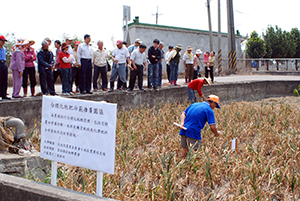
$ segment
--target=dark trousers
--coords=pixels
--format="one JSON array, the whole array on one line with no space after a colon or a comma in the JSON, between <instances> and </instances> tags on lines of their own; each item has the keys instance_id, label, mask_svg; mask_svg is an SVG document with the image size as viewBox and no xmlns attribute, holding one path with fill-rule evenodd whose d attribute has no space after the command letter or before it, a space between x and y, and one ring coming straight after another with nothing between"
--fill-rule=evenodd
<instances>
[{"instance_id":1,"label":"dark trousers","mask_svg":"<svg viewBox=\"0 0 300 201\"><path fill-rule=\"evenodd\" d=\"M194 70L193 79L193 80L199 78L197 77L201 77L200 70L200 66L198 65L196 70Z\"/></svg>"},{"instance_id":2,"label":"dark trousers","mask_svg":"<svg viewBox=\"0 0 300 201\"><path fill-rule=\"evenodd\" d=\"M124 83L120 80L120 76L118 77L117 88L118 89L122 87L123 85L126 89L127 87L128 73L128 68L129 67L125 66L125 76L126 82Z\"/></svg>"},{"instance_id":3,"label":"dark trousers","mask_svg":"<svg viewBox=\"0 0 300 201\"><path fill-rule=\"evenodd\" d=\"M81 93L82 92L90 92L91 88L91 84L92 70L92 66L91 59L81 59L80 77L80 85L79 85Z\"/></svg>"},{"instance_id":4,"label":"dark trousers","mask_svg":"<svg viewBox=\"0 0 300 201\"><path fill-rule=\"evenodd\" d=\"M72 68L64 68L66 69L61 68L60 71L61 71L62 85L62 92L65 93L70 93L72 90Z\"/></svg>"},{"instance_id":5,"label":"dark trousers","mask_svg":"<svg viewBox=\"0 0 300 201\"><path fill-rule=\"evenodd\" d=\"M130 74L129 89L133 89L135 84L136 78L138 75L138 85L139 89L142 89L143 87L143 70L144 66L142 65L136 65L137 69L138 70L130 70Z\"/></svg>"},{"instance_id":6,"label":"dark trousers","mask_svg":"<svg viewBox=\"0 0 300 201\"><path fill-rule=\"evenodd\" d=\"M167 77L170 83L170 65L168 64L166 64Z\"/></svg>"},{"instance_id":7,"label":"dark trousers","mask_svg":"<svg viewBox=\"0 0 300 201\"><path fill-rule=\"evenodd\" d=\"M25 67L24 71L23 72L23 85L22 83L23 88L27 88L28 78L29 76L30 83L30 87L33 88L36 86L36 80L35 76L36 70L35 72L35 67Z\"/></svg>"},{"instance_id":8,"label":"dark trousers","mask_svg":"<svg viewBox=\"0 0 300 201\"><path fill-rule=\"evenodd\" d=\"M210 77L213 83L214 79L213 68L213 66L208 67L211 69L209 71L207 68L207 66L205 66L205 77L208 78L208 72L210 73Z\"/></svg>"},{"instance_id":9,"label":"dark trousers","mask_svg":"<svg viewBox=\"0 0 300 201\"><path fill-rule=\"evenodd\" d=\"M53 95L55 94L53 78L53 74L51 69L47 69L46 71L45 69L45 73L39 73L40 84L41 90L43 94L49 94L49 92L52 96Z\"/></svg>"},{"instance_id":10,"label":"dark trousers","mask_svg":"<svg viewBox=\"0 0 300 201\"><path fill-rule=\"evenodd\" d=\"M157 70L159 70L158 73L159 74L158 77L158 86L161 86L162 84L162 63L160 62L158 62L159 69Z\"/></svg>"},{"instance_id":11,"label":"dark trousers","mask_svg":"<svg viewBox=\"0 0 300 201\"><path fill-rule=\"evenodd\" d=\"M8 71L6 63L2 61L0 61L0 96L2 97L6 97L7 95L7 87L8 75Z\"/></svg>"},{"instance_id":12,"label":"dark trousers","mask_svg":"<svg viewBox=\"0 0 300 201\"><path fill-rule=\"evenodd\" d=\"M101 67L100 67L96 65L94 65L94 72L93 83L93 87L94 89L98 89L97 82L99 75L99 74L101 75L102 83L102 89L107 89L108 80L107 79L107 74L106 65Z\"/></svg>"},{"instance_id":13,"label":"dark trousers","mask_svg":"<svg viewBox=\"0 0 300 201\"><path fill-rule=\"evenodd\" d=\"M58 70L53 70L53 79L54 85L58 77L59 76L62 82L62 79L60 69L56 69Z\"/></svg>"},{"instance_id":14,"label":"dark trousers","mask_svg":"<svg viewBox=\"0 0 300 201\"><path fill-rule=\"evenodd\" d=\"M74 67L72 69L72 87L75 80L75 83L76 87L79 87L80 83L80 68Z\"/></svg>"}]
</instances>

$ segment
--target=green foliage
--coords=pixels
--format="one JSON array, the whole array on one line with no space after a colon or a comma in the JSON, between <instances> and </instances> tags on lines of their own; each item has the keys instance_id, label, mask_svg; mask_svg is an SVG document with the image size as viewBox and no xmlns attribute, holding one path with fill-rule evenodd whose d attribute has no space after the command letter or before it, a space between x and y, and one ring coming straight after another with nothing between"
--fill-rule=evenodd
<instances>
[{"instance_id":1,"label":"green foliage","mask_svg":"<svg viewBox=\"0 0 300 201\"><path fill-rule=\"evenodd\" d=\"M291 34L295 41L296 46L297 44L296 50L296 54L295 52L294 58L300 58L300 30L299 32L298 28L293 28L290 33L291 33Z\"/></svg>"},{"instance_id":2,"label":"green foliage","mask_svg":"<svg viewBox=\"0 0 300 201\"><path fill-rule=\"evenodd\" d=\"M285 31L281 31L283 30L277 26L276 25L275 29L271 26L270 25L267 29L266 34L263 36L266 43L266 52L267 52L265 56L267 58L286 58L286 57L290 58L295 56L297 52L300 40L299 41L300 37L299 30L295 29L290 32ZM299 50L299 55L300 53L300 48Z\"/></svg>"},{"instance_id":3,"label":"green foliage","mask_svg":"<svg viewBox=\"0 0 300 201\"><path fill-rule=\"evenodd\" d=\"M266 53L266 44L264 40L259 37L256 31L253 31L250 36L250 37L247 42L247 46L246 53L252 58L262 58Z\"/></svg>"},{"instance_id":4,"label":"green foliage","mask_svg":"<svg viewBox=\"0 0 300 201\"><path fill-rule=\"evenodd\" d=\"M298 89L294 89L294 93L298 98L300 96L300 92L299 94L300 90L300 85L298 85Z\"/></svg>"},{"instance_id":5,"label":"green foliage","mask_svg":"<svg viewBox=\"0 0 300 201\"><path fill-rule=\"evenodd\" d=\"M7 56L6 60L7 66L9 66L11 61L12 49L13 46L16 42L15 34L13 33L7 33L3 34L0 34L1 35L2 35L8 40L5 43L4 47L7 49Z\"/></svg>"}]
</instances>

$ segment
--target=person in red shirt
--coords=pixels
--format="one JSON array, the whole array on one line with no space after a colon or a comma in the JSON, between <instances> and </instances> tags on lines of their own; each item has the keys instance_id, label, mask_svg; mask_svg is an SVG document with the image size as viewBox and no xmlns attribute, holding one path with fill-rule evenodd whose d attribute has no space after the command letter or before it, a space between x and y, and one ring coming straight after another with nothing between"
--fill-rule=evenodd
<instances>
[{"instance_id":1,"label":"person in red shirt","mask_svg":"<svg viewBox=\"0 0 300 201\"><path fill-rule=\"evenodd\" d=\"M68 46L67 43L63 43L61 49L62 50L59 54L60 67L62 82L62 89L63 95L72 95L72 68L72 64L74 57L68 53L69 44Z\"/></svg>"},{"instance_id":2,"label":"person in red shirt","mask_svg":"<svg viewBox=\"0 0 300 201\"><path fill-rule=\"evenodd\" d=\"M193 103L197 102L196 101L196 98L194 90L197 90L199 94L203 99L204 101L205 99L204 95L201 90L201 89L204 84L208 84L206 85L211 86L211 79L209 78L203 77L205 78L199 78L192 81L187 85L187 90L189 98L189 100Z\"/></svg>"}]
</instances>

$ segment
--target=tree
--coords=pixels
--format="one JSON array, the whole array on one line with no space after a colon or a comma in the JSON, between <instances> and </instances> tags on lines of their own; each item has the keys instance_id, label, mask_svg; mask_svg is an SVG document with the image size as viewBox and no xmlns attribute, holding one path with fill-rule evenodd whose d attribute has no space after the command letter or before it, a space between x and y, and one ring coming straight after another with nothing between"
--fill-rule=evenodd
<instances>
[{"instance_id":1,"label":"tree","mask_svg":"<svg viewBox=\"0 0 300 201\"><path fill-rule=\"evenodd\" d=\"M293 37L295 41L296 47L297 45L296 49L296 52L294 56L294 58L300 58L300 30L299 32L298 28L293 28L290 33L291 33L291 34ZM298 60L296 60L295 63L295 69L298 69L297 64L298 64Z\"/></svg>"},{"instance_id":2,"label":"tree","mask_svg":"<svg viewBox=\"0 0 300 201\"><path fill-rule=\"evenodd\" d=\"M262 58L266 53L266 44L264 40L259 37L256 31L253 31L250 36L246 44L247 46L246 53L252 58Z\"/></svg>"}]
</instances>

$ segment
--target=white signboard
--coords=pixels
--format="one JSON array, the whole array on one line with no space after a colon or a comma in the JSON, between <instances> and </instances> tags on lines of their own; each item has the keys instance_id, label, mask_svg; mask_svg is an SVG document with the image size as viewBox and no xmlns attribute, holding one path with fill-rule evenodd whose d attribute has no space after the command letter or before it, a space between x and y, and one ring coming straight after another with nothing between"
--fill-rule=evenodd
<instances>
[{"instance_id":1,"label":"white signboard","mask_svg":"<svg viewBox=\"0 0 300 201\"><path fill-rule=\"evenodd\" d=\"M111 174L114 174L115 148L116 118L117 105L103 102L96 102L83 100L63 98L59 97L43 96L42 113L41 138L41 157L51 160L86 168Z\"/></svg>"}]
</instances>

